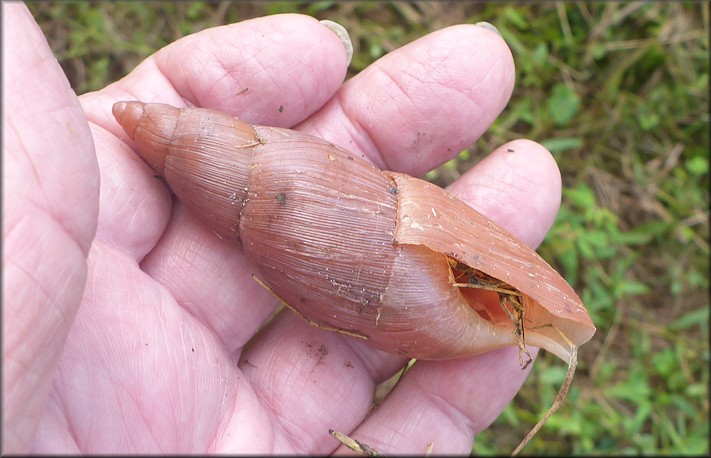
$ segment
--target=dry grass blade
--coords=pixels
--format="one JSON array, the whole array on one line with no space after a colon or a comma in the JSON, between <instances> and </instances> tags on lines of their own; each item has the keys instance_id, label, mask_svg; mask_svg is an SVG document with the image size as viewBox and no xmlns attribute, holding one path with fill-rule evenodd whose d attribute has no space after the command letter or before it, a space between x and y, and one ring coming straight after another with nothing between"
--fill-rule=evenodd
<instances>
[{"instance_id":1,"label":"dry grass blade","mask_svg":"<svg viewBox=\"0 0 711 458\"><path fill-rule=\"evenodd\" d=\"M384 455L378 452L371 447L344 434L333 430L329 430L330 434L345 446L352 451L363 454L368 456L372 456L379 457Z\"/></svg>"},{"instance_id":2,"label":"dry grass blade","mask_svg":"<svg viewBox=\"0 0 711 458\"><path fill-rule=\"evenodd\" d=\"M385 455L377 451L371 447L344 434L333 430L329 430L329 433L340 442L352 451L369 456L381 457ZM434 444L435 443L431 442L427 444L427 446L423 456L430 456L433 450Z\"/></svg>"},{"instance_id":3,"label":"dry grass blade","mask_svg":"<svg viewBox=\"0 0 711 458\"><path fill-rule=\"evenodd\" d=\"M573 380L577 364L577 347L572 346L568 369L564 380L554 402L546 413L523 439L513 452L511 456L517 456L520 452L538 432L546 422L562 405L566 397Z\"/></svg>"}]
</instances>

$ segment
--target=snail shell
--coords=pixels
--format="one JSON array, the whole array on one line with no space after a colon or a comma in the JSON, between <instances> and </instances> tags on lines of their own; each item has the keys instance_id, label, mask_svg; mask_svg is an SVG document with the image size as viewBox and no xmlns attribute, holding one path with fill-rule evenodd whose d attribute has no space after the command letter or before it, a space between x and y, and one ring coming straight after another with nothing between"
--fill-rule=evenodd
<instances>
[{"instance_id":1,"label":"snail shell","mask_svg":"<svg viewBox=\"0 0 711 458\"><path fill-rule=\"evenodd\" d=\"M449 359L482 353L503 346L529 344L544 348L567 361L575 347L587 342L596 330L582 302L567 282L532 249L461 201L428 182L402 174L380 170L355 155L327 141L292 130L250 125L224 113L198 108L179 109L168 105L118 102L112 112L134 142L138 153L167 183L184 205L221 237L238 244L260 267L259 275L279 297L314 324L363 337L373 348L421 359ZM463 286L458 278L475 275L486 280L485 288Z\"/></svg>"}]
</instances>

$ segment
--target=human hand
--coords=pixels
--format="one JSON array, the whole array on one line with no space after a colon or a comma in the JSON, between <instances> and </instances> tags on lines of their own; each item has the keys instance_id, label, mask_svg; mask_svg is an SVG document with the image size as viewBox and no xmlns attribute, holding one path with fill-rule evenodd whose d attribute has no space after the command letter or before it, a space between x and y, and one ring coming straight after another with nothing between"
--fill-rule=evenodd
<instances>
[{"instance_id":1,"label":"human hand","mask_svg":"<svg viewBox=\"0 0 711 458\"><path fill-rule=\"evenodd\" d=\"M312 328L291 313L281 313L257 333L278 302L249 277L256 268L235 248L219 240L171 198L166 188L124 143L126 137L110 113L115 100L133 100L208 107L231 113L251 123L295 128L327 139L367 157L379 167L419 175L452 157L482 134L504 107L512 91L514 75L511 54L499 36L483 27L461 26L440 30L388 55L342 86L348 62L338 37L313 19L294 15L272 16L205 31L170 45L140 65L129 76L99 92L75 98L27 10L21 5L3 5L6 37L4 181L6 194L3 266L5 270L3 449L8 452L155 452L330 453L339 445L327 430L343 431L381 451L420 453L433 441L435 453L469 453L472 436L488 426L516 393L529 371L520 371L517 348L507 348L464 360L418 362L377 410L368 416L375 386L399 370L406 360L374 350L350 338ZM449 189L532 246L539 244L556 215L560 197L560 177L554 161L543 148L526 140L500 147Z\"/></svg>"}]
</instances>

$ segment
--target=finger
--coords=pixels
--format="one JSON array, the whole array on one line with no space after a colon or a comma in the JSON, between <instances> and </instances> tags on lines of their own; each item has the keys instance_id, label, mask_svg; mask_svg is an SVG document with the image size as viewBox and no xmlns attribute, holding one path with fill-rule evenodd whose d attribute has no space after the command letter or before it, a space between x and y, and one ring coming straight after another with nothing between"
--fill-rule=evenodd
<instances>
[{"instance_id":1,"label":"finger","mask_svg":"<svg viewBox=\"0 0 711 458\"><path fill-rule=\"evenodd\" d=\"M487 28L469 25L458 25L434 32L387 55L347 82L324 108L300 125L299 129L327 139L352 151L366 156L380 168L402 172L417 176L437 166L456 155L479 137L491 124L506 105L513 90L514 68L510 50L499 35Z\"/></svg>"},{"instance_id":2,"label":"finger","mask_svg":"<svg viewBox=\"0 0 711 458\"><path fill-rule=\"evenodd\" d=\"M384 454L397 453L422 454L431 443L435 454L470 454L474 435L486 428L496 419L518 391L531 370L532 366L522 370L518 360L518 348L507 347L462 360L438 361L417 361L382 404L351 436ZM512 438L512 451L515 446L513 442L523 438ZM530 352L535 357L536 349Z\"/></svg>"},{"instance_id":3,"label":"finger","mask_svg":"<svg viewBox=\"0 0 711 458\"><path fill-rule=\"evenodd\" d=\"M490 425L518 391L530 371L520 368L517 348L505 348L467 359L436 362L419 360L400 382L395 390L375 413L353 433L353 437L366 443L381 452L397 452L422 453L428 443L434 442L436 453L470 453L473 436ZM561 187L559 170L550 153L540 145L526 140L518 140L502 146L453 184L449 190L487 216L508 229L519 238L534 248L541 241L552 224L559 207Z\"/></svg>"},{"instance_id":4,"label":"finger","mask_svg":"<svg viewBox=\"0 0 711 458\"><path fill-rule=\"evenodd\" d=\"M121 100L135 100L167 103L177 106L197 106L216 109L237 116L249 123L289 127L304 119L323 105L340 86L346 74L348 59L342 41L333 31L313 18L305 15L286 14L269 16L205 30L172 43L147 59L126 77L103 90L83 97L81 102L91 119L122 138L127 138L111 115L112 103Z\"/></svg>"},{"instance_id":5,"label":"finger","mask_svg":"<svg viewBox=\"0 0 711 458\"><path fill-rule=\"evenodd\" d=\"M448 187L448 191L471 205L477 210L497 222L531 247L535 248L540 244L553 223L560 207L562 187L560 172L554 158L543 146L529 140L519 139L508 143L500 147L467 172L457 181Z\"/></svg>"},{"instance_id":6,"label":"finger","mask_svg":"<svg viewBox=\"0 0 711 458\"><path fill-rule=\"evenodd\" d=\"M272 406L271 416L279 419L291 438L302 436L308 425L312 443L317 443L329 428L348 433L361 422L370 405L375 386L405 364L402 358L371 349L359 341L331 333L324 333L305 325L295 316L287 313L278 326L268 326L244 353L241 366L259 393L269 393L287 385L300 387L298 395ZM423 453L427 442L434 440L442 452L461 452L470 447L473 431L486 427L496 417L517 391L528 372L520 371L517 349L505 349L489 355L451 362L418 362L397 389L398 396L388 400L354 432L356 438L385 452ZM528 141L516 141L503 146L465 175L452 187L453 191L486 215L490 216L530 243L542 239L549 227L544 223L530 225L526 218L503 221L508 213L498 211L500 205L514 205L530 218L552 222L560 201L559 171L550 154L538 144ZM479 390L447 381L447 377L437 377L441 364L451 380L477 381ZM323 346L334 359L318 361L318 356L309 355L310 349ZM520 186L509 186L508 182L524 184L532 163L540 179ZM527 208L527 196L536 195L540 202L535 208ZM340 366L348 361L354 368L344 376ZM305 411L329 414L307 418L300 414ZM459 422L458 426L443 433L441 425ZM420 404L428 407L426 418L421 418ZM336 444L334 439L326 437L327 444ZM283 377L274 374L280 371L288 372ZM291 361L285 369L284 361Z\"/></svg>"},{"instance_id":7,"label":"finger","mask_svg":"<svg viewBox=\"0 0 711 458\"><path fill-rule=\"evenodd\" d=\"M169 221L172 204L171 196L164 184L135 154L124 142L102 127L92 123L90 126L94 139L100 173L100 203L98 225L95 239L115 248L137 261L142 260L155 246Z\"/></svg>"},{"instance_id":8,"label":"finger","mask_svg":"<svg viewBox=\"0 0 711 458\"><path fill-rule=\"evenodd\" d=\"M3 399L3 451L26 454L42 408L46 402L53 373L79 304L86 279L86 256L95 231L98 208L98 174L90 132L78 102L39 28L25 6L19 3L3 5L4 104L3 183L4 196L3 225L3 298L12 298L3 305Z\"/></svg>"},{"instance_id":9,"label":"finger","mask_svg":"<svg viewBox=\"0 0 711 458\"><path fill-rule=\"evenodd\" d=\"M270 418L275 431L276 449L292 453L324 454L334 450L335 444L328 431L332 428L337 429L352 428L366 416L370 408L375 388L374 379L384 379L384 374L375 373L397 357L372 350L361 356L361 347L353 344L350 338L331 332L326 332L308 324L286 309L260 334L252 341L244 352L239 365L263 404L266 416Z\"/></svg>"},{"instance_id":10,"label":"finger","mask_svg":"<svg viewBox=\"0 0 711 458\"><path fill-rule=\"evenodd\" d=\"M182 307L196 317L218 337L228 351L238 358L239 352L278 304L278 300L254 280L250 274L259 272L257 267L244 255L239 247L218 238L201 221L190 215L183 206L176 206L169 224L155 248L141 263L141 268L167 288Z\"/></svg>"},{"instance_id":11,"label":"finger","mask_svg":"<svg viewBox=\"0 0 711 458\"><path fill-rule=\"evenodd\" d=\"M89 254L89 278L81 309L71 330L63 357L52 385L52 399L43 418L33 451L40 453L74 448L86 453L203 453L211 448L223 422L229 422L238 406L243 423L248 418L261 427L255 395L220 343L188 312L178 307L163 287L138 269L134 260L101 242L95 242ZM259 447L254 437L245 446Z\"/></svg>"}]
</instances>

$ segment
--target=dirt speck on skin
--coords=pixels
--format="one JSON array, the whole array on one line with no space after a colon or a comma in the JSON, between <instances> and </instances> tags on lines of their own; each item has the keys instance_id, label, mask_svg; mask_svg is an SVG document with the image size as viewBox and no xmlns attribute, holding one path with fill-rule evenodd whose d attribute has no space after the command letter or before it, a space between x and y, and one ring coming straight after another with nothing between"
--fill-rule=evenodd
<instances>
[{"instance_id":1,"label":"dirt speck on skin","mask_svg":"<svg viewBox=\"0 0 711 458\"><path fill-rule=\"evenodd\" d=\"M324 357L328 355L328 349L323 344L319 347L318 351L319 359L323 359Z\"/></svg>"},{"instance_id":2,"label":"dirt speck on skin","mask_svg":"<svg viewBox=\"0 0 711 458\"><path fill-rule=\"evenodd\" d=\"M323 364L325 358L329 353L329 351L325 344L320 344L313 355L317 356L317 364ZM304 342L308 349L307 354L312 355L311 350L315 345L315 344Z\"/></svg>"},{"instance_id":3,"label":"dirt speck on skin","mask_svg":"<svg viewBox=\"0 0 711 458\"><path fill-rule=\"evenodd\" d=\"M432 140L429 135L425 132L421 132L417 131L416 135L411 144L411 148L417 158L421 157L423 148L427 144L431 144Z\"/></svg>"}]
</instances>

